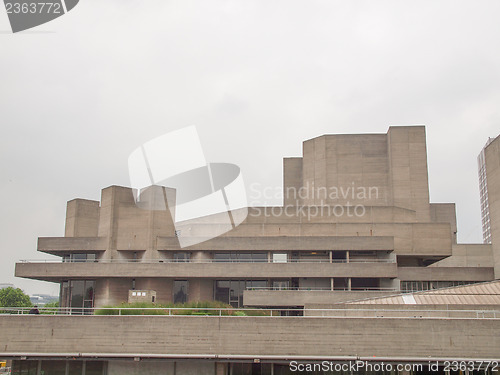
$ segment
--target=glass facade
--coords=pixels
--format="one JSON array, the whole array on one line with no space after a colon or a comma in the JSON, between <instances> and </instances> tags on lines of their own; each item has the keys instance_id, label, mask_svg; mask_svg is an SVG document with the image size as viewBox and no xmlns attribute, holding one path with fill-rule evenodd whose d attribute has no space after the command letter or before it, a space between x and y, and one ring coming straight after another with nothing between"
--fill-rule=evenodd
<instances>
[{"instance_id":1,"label":"glass facade","mask_svg":"<svg viewBox=\"0 0 500 375\"><path fill-rule=\"evenodd\" d=\"M95 280L70 280L61 282L60 301L60 307L72 307L72 313L91 313L91 310L86 310L94 307L95 284ZM77 308L82 308L81 310Z\"/></svg>"},{"instance_id":2,"label":"glass facade","mask_svg":"<svg viewBox=\"0 0 500 375\"><path fill-rule=\"evenodd\" d=\"M268 262L268 257L267 252L251 252L244 253L223 252L219 253L214 253L214 261L217 262Z\"/></svg>"},{"instance_id":3,"label":"glass facade","mask_svg":"<svg viewBox=\"0 0 500 375\"><path fill-rule=\"evenodd\" d=\"M94 262L98 259L97 258L95 253L73 253L69 254L65 254L63 257L62 261L65 262Z\"/></svg>"},{"instance_id":4,"label":"glass facade","mask_svg":"<svg viewBox=\"0 0 500 375\"><path fill-rule=\"evenodd\" d=\"M401 281L400 284L401 292L410 292L423 291L444 288L464 285L473 284L476 282L458 281Z\"/></svg>"},{"instance_id":5,"label":"glass facade","mask_svg":"<svg viewBox=\"0 0 500 375\"><path fill-rule=\"evenodd\" d=\"M71 361L59 360L14 360L12 364L12 375L106 375L106 362L102 361L89 361L75 360ZM40 368L40 372L38 372L38 368Z\"/></svg>"},{"instance_id":6,"label":"glass facade","mask_svg":"<svg viewBox=\"0 0 500 375\"><path fill-rule=\"evenodd\" d=\"M174 262L189 262L190 260L190 253L188 252L176 252L173 254L173 258Z\"/></svg>"},{"instance_id":7,"label":"glass facade","mask_svg":"<svg viewBox=\"0 0 500 375\"><path fill-rule=\"evenodd\" d=\"M188 298L188 281L186 280L174 280L173 289L173 299L174 303L183 303L187 302Z\"/></svg>"},{"instance_id":8,"label":"glass facade","mask_svg":"<svg viewBox=\"0 0 500 375\"><path fill-rule=\"evenodd\" d=\"M267 287L267 280L217 280L215 283L214 299L221 302L232 305L234 307L243 307L243 291L248 288L248 289L257 288L263 288Z\"/></svg>"}]
</instances>

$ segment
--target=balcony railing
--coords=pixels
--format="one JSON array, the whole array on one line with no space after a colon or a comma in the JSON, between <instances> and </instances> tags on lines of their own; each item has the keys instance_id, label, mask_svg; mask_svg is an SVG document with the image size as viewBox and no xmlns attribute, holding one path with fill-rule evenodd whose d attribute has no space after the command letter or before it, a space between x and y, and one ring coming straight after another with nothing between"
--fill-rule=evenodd
<instances>
[{"instance_id":1,"label":"balcony railing","mask_svg":"<svg viewBox=\"0 0 500 375\"><path fill-rule=\"evenodd\" d=\"M265 259L261 260L251 259L247 260L243 259L232 260L234 259L225 259L221 260L217 259L195 259L185 260L163 259L97 259L85 260L77 259L60 261L52 259L35 259L33 260L20 260L21 263L273 263L277 264L294 263L334 263L338 264L351 263L396 263L395 259L352 259L348 260L344 259L334 259L330 261L329 259L290 259L285 262Z\"/></svg>"},{"instance_id":2,"label":"balcony railing","mask_svg":"<svg viewBox=\"0 0 500 375\"><path fill-rule=\"evenodd\" d=\"M297 318L310 317L344 318L349 317L378 318L416 318L420 319L433 318L460 319L500 319L500 310L472 309L468 310L452 309L441 310L425 309L389 309L379 308L353 309L349 308L343 309L281 308L228 308L164 307L142 308L118 307L84 308L80 307L38 308L40 315L30 314L31 307L0 307L0 315L23 315L36 318L41 315L50 316L91 315L137 316L137 317L152 316L170 317L175 316L211 316L218 317L227 316L237 318L253 317L257 316L266 317L288 317L292 316Z\"/></svg>"},{"instance_id":3,"label":"balcony railing","mask_svg":"<svg viewBox=\"0 0 500 375\"><path fill-rule=\"evenodd\" d=\"M347 287L341 288L334 288L333 290L329 287L281 287L278 286L274 287L247 287L246 290L269 291L286 291L290 290L295 291L326 291L330 292L343 291L351 291L355 292L360 291L370 291L391 292L395 292L400 293L399 289L394 288L372 287L351 287L351 290Z\"/></svg>"}]
</instances>

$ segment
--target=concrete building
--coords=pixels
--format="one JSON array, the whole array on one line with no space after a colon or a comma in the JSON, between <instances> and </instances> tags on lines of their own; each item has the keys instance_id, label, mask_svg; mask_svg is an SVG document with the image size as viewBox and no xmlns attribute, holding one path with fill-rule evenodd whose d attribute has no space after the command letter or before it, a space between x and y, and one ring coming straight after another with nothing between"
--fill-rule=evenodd
<instances>
[{"instance_id":1,"label":"concrete building","mask_svg":"<svg viewBox=\"0 0 500 375\"><path fill-rule=\"evenodd\" d=\"M487 184L486 164L485 155L485 150L488 145L493 141L493 138L489 138L486 144L478 156L478 169L479 183L480 193L481 215L482 228L483 238L483 243L491 243L491 233L490 220L488 199Z\"/></svg>"},{"instance_id":2,"label":"concrete building","mask_svg":"<svg viewBox=\"0 0 500 375\"><path fill-rule=\"evenodd\" d=\"M20 263L16 265L16 276L61 283L61 306L90 307L117 304L128 301L132 289L154 291L157 303L209 300L218 300L235 306L300 307L307 303L329 303L403 291L424 290L494 279L493 244L457 245L454 203L430 203L429 198L425 127L410 127L391 127L386 134L348 135L326 135L303 142L303 157L284 159L284 205L280 207L252 207L243 223L226 234L186 248L180 248L169 210L151 211L136 207L132 188L112 186L102 190L101 202L78 199L68 202L65 237L57 238L39 237L38 251L60 256L63 262ZM218 225L216 216L210 221L196 227L198 237L208 236L212 226ZM487 174L497 175L492 166ZM498 267L500 255L494 259ZM151 187L150 193L161 187Z\"/></svg>"},{"instance_id":3,"label":"concrete building","mask_svg":"<svg viewBox=\"0 0 500 375\"><path fill-rule=\"evenodd\" d=\"M21 262L16 265L16 276L61 284L60 305L77 309L115 305L129 301L153 301L157 303L218 300L235 306L273 309L280 316L57 316L0 316L0 329L6 342L0 341L0 355L16 359L13 367L39 374L47 369L66 374L291 374L290 361L365 361L420 364L436 360L441 371L447 360L493 361L500 359L499 308L497 295L479 306L427 302L437 296L421 292L500 279L500 137L491 142L484 153L492 239L492 244L458 244L454 203L431 203L429 197L425 128L421 126L390 127L386 134L326 135L303 142L303 156L283 159L283 207L251 207L244 222L229 232L181 249L178 238L186 233L176 231L169 210L147 210L137 205L131 188L113 186L103 189L100 201L77 199L68 202L64 238L39 237L37 250L62 257L60 262ZM188 235L207 238L222 221L217 216L201 218ZM173 193L158 185L141 192L141 196L159 197ZM459 289L470 298L483 289ZM426 369L417 370L397 369L396 373L425 373Z\"/></svg>"}]
</instances>

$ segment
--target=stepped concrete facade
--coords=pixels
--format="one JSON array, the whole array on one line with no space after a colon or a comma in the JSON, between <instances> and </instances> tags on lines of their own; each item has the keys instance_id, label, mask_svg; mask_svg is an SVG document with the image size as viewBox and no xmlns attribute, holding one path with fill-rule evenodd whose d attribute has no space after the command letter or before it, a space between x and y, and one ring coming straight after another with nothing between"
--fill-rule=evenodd
<instances>
[{"instance_id":1,"label":"stepped concrete facade","mask_svg":"<svg viewBox=\"0 0 500 375\"><path fill-rule=\"evenodd\" d=\"M74 199L67 204L65 237L39 237L38 251L61 257L61 261L16 263L16 275L61 284L61 309L55 315L21 315L21 310L0 316L0 357L13 359L13 374L140 375L144 374L277 375L297 373L297 364L336 364L335 371L315 373L371 373L381 371L367 366L354 371L350 366L391 364L390 373L406 374L446 373L453 361L470 364L481 373L493 373L500 365L499 303L500 255L500 137L493 140L484 150L484 170L491 225L491 244L458 244L454 203L431 203L429 199L425 128L421 126L391 127L386 134L326 135L303 142L303 157L284 158L283 207L251 207L244 222L219 237L227 213L201 218L176 230L170 209L148 209L136 203L137 191L116 185L103 189L100 201ZM91 309L128 302L175 303L218 300L233 306L210 316L189 315L194 308L154 307L165 315L155 316L142 309L142 315L122 316L123 307L113 309L114 316L103 316ZM168 196L171 203L177 192L169 187L150 186L139 193L151 208ZM189 235L196 245L181 247L179 237Z\"/></svg>"},{"instance_id":2,"label":"stepped concrete facade","mask_svg":"<svg viewBox=\"0 0 500 375\"><path fill-rule=\"evenodd\" d=\"M244 222L229 232L186 248L180 248L178 238L184 234L176 232L170 210L147 210L136 205L133 189L113 186L103 189L100 202L76 198L67 204L65 237L55 238L39 237L38 251L60 256L63 262L23 263L16 264L16 276L61 283L61 307L96 307L127 302L133 290L149 291L157 303L217 300L236 306L300 307L310 303L334 303L403 291L421 290L492 280L500 275L500 141L494 140L485 150L491 215L493 244L457 244L455 205L451 203L430 203L429 196L425 126L389 127L387 134L325 135L303 142L303 157L284 158L284 203L282 207L251 207ZM218 217L201 218L190 236L209 237L213 227L219 225ZM155 196L165 188L154 185L141 194Z\"/></svg>"}]
</instances>

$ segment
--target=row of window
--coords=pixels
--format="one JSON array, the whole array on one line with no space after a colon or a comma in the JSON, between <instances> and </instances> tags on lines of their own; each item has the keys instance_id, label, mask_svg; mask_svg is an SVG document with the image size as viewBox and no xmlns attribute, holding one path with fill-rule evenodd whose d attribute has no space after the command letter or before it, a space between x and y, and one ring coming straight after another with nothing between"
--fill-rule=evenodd
<instances>
[{"instance_id":1,"label":"row of window","mask_svg":"<svg viewBox=\"0 0 500 375\"><path fill-rule=\"evenodd\" d=\"M102 375L106 374L107 363L103 361L85 361L43 360L14 360L12 364L12 375L35 375L39 374L62 375ZM40 368L40 372L38 372L38 368Z\"/></svg>"},{"instance_id":2,"label":"row of window","mask_svg":"<svg viewBox=\"0 0 500 375\"><path fill-rule=\"evenodd\" d=\"M430 290L451 287L472 284L476 282L460 281L401 281L400 286L401 292L413 292Z\"/></svg>"}]
</instances>

